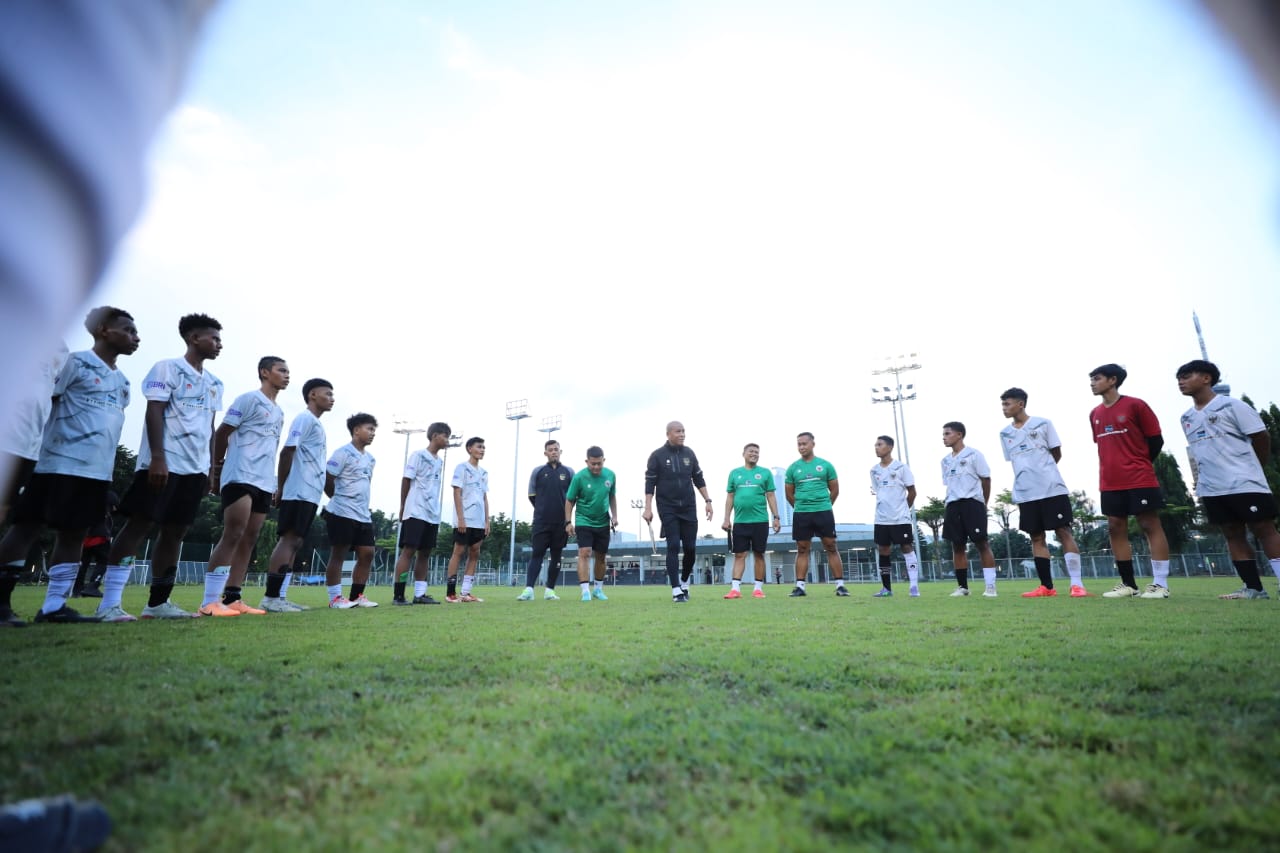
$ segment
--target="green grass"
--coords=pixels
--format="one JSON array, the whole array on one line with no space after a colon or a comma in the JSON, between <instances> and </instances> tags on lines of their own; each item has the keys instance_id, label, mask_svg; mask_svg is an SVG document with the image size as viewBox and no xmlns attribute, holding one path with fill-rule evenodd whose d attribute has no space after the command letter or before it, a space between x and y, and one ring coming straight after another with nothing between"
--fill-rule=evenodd
<instances>
[{"instance_id":1,"label":"green grass","mask_svg":"<svg viewBox=\"0 0 1280 853\"><path fill-rule=\"evenodd\" d=\"M1020 600L1027 583L1002 583L1000 599L949 599L950 585L926 585L921 599L870 600L868 585L839 600L826 585L795 601L770 584L766 600L721 601L722 587L695 586L691 605L675 606L661 587L610 590L611 602L580 604L570 582L561 602L516 603L514 588L482 588L486 604L340 611L174 623L32 627L0 633L5 653L0 798L70 792L104 801L118 824L110 849L766 850L891 849L1276 849L1280 841L1274 806L1280 798L1280 668L1275 651L1280 602L1217 601L1238 583L1176 580L1168 601ZM20 587L14 609L33 615L43 590ZM293 590L291 598L320 607L323 589ZM174 602L194 609L200 590L180 587ZM129 589L124 604L138 613L146 590ZM387 605L391 592L382 586L372 596Z\"/></svg>"}]
</instances>

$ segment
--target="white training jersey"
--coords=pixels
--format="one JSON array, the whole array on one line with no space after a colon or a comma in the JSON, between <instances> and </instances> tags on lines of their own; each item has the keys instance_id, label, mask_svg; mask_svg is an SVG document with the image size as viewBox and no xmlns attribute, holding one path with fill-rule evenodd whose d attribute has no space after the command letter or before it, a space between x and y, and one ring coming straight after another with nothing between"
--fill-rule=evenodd
<instances>
[{"instance_id":1,"label":"white training jersey","mask_svg":"<svg viewBox=\"0 0 1280 853\"><path fill-rule=\"evenodd\" d=\"M1270 489L1249 436L1266 430L1265 425L1256 411L1242 401L1217 394L1203 409L1190 408L1180 418L1188 444L1188 450L1196 471L1196 492L1201 497L1251 493L1269 493Z\"/></svg>"},{"instance_id":2,"label":"white training jersey","mask_svg":"<svg viewBox=\"0 0 1280 853\"><path fill-rule=\"evenodd\" d=\"M1068 490L1050 450L1061 446L1061 442L1051 422L1042 417L1029 417L1020 429L1011 423L1001 430L1000 439L1005 459L1012 463L1014 474L1012 496L1015 503L1021 503L1068 494Z\"/></svg>"},{"instance_id":3,"label":"white training jersey","mask_svg":"<svg viewBox=\"0 0 1280 853\"><path fill-rule=\"evenodd\" d=\"M130 398L130 384L123 372L108 365L92 350L72 353L55 380L52 391L53 403L50 416L45 428L40 453L34 470L38 473L57 474L111 481L114 470L115 455Z\"/></svg>"},{"instance_id":4,"label":"white training jersey","mask_svg":"<svg viewBox=\"0 0 1280 853\"><path fill-rule=\"evenodd\" d=\"M945 503L950 503L956 500L973 498L983 502L981 478L990 478L990 470L983 454L971 447L966 446L959 454L948 453L941 461L942 476L946 489Z\"/></svg>"},{"instance_id":5,"label":"white training jersey","mask_svg":"<svg viewBox=\"0 0 1280 853\"><path fill-rule=\"evenodd\" d=\"M239 395L232 403L222 421L223 425L235 427L229 438L227 452L223 465L220 482L222 486L233 483L241 483L274 493L277 487L276 458L284 417L283 410L259 389Z\"/></svg>"},{"instance_id":6,"label":"white training jersey","mask_svg":"<svg viewBox=\"0 0 1280 853\"><path fill-rule=\"evenodd\" d=\"M213 416L222 406L223 382L207 370L197 371L184 357L158 361L143 380L142 389L146 401L165 402L163 440L166 464L170 473L177 475L206 474L210 467L210 443L213 427ZM137 459L137 470L150 468L151 452L145 419L141 444Z\"/></svg>"},{"instance_id":7,"label":"white training jersey","mask_svg":"<svg viewBox=\"0 0 1280 853\"><path fill-rule=\"evenodd\" d=\"M43 434L53 406L52 391L56 378L68 358L68 351L64 343L55 354L40 363L38 380L31 386L32 396L23 398L17 402L6 427L0 431L0 451L29 460L35 460L39 458Z\"/></svg>"},{"instance_id":8,"label":"white training jersey","mask_svg":"<svg viewBox=\"0 0 1280 853\"><path fill-rule=\"evenodd\" d=\"M319 419L308 409L295 416L283 446L295 448L288 476L282 487L281 499L320 504L325 482L327 445L326 435Z\"/></svg>"},{"instance_id":9,"label":"white training jersey","mask_svg":"<svg viewBox=\"0 0 1280 853\"><path fill-rule=\"evenodd\" d=\"M878 463L871 468L870 472L872 488L876 495L876 507L874 523L881 525L911 524L911 510L907 502L907 489L915 485L914 477L908 466L900 460L893 460L887 467Z\"/></svg>"},{"instance_id":10,"label":"white training jersey","mask_svg":"<svg viewBox=\"0 0 1280 853\"><path fill-rule=\"evenodd\" d=\"M370 500L371 481L376 461L368 451L362 452L349 442L335 451L326 464L326 472L334 477L334 494L325 508L330 514L365 523L371 523Z\"/></svg>"},{"instance_id":11,"label":"white training jersey","mask_svg":"<svg viewBox=\"0 0 1280 853\"><path fill-rule=\"evenodd\" d=\"M457 465L452 480L452 486L462 490L462 506L465 523L468 528L483 528L486 522L485 498L488 488L488 474L485 470L466 461ZM456 528L458 521L455 501L454 522Z\"/></svg>"},{"instance_id":12,"label":"white training jersey","mask_svg":"<svg viewBox=\"0 0 1280 853\"><path fill-rule=\"evenodd\" d=\"M403 476L411 481L410 489L406 497L403 518L414 518L437 525L441 520L440 491L444 461L426 449L420 449L412 454L406 463Z\"/></svg>"}]
</instances>

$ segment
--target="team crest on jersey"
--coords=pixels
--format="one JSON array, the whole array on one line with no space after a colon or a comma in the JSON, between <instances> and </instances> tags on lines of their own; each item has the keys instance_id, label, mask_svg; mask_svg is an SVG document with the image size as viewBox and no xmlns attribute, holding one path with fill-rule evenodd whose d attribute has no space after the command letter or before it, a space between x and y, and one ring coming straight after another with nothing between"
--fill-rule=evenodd
<instances>
[{"instance_id":1,"label":"team crest on jersey","mask_svg":"<svg viewBox=\"0 0 1280 853\"><path fill-rule=\"evenodd\" d=\"M688 467L692 464L688 458L684 458L682 457L681 461L684 466Z\"/></svg>"},{"instance_id":2,"label":"team crest on jersey","mask_svg":"<svg viewBox=\"0 0 1280 853\"><path fill-rule=\"evenodd\" d=\"M559 478L562 482L566 480L566 476L563 472L559 474Z\"/></svg>"},{"instance_id":3,"label":"team crest on jersey","mask_svg":"<svg viewBox=\"0 0 1280 853\"><path fill-rule=\"evenodd\" d=\"M605 484L606 488L611 488L613 485L612 481L606 479Z\"/></svg>"},{"instance_id":4,"label":"team crest on jersey","mask_svg":"<svg viewBox=\"0 0 1280 853\"><path fill-rule=\"evenodd\" d=\"M819 465L815 467L815 471L818 473L822 473L823 471L823 466Z\"/></svg>"},{"instance_id":5,"label":"team crest on jersey","mask_svg":"<svg viewBox=\"0 0 1280 853\"><path fill-rule=\"evenodd\" d=\"M1220 417L1216 414L1210 414L1207 418L1208 423L1212 425L1216 425Z\"/></svg>"},{"instance_id":6,"label":"team crest on jersey","mask_svg":"<svg viewBox=\"0 0 1280 853\"><path fill-rule=\"evenodd\" d=\"M1123 414L1119 414L1117 418L1117 421L1121 423L1125 422L1127 416Z\"/></svg>"},{"instance_id":7,"label":"team crest on jersey","mask_svg":"<svg viewBox=\"0 0 1280 853\"><path fill-rule=\"evenodd\" d=\"M1029 434L1030 438L1034 439L1039 437L1039 432L1036 430L1032 430Z\"/></svg>"},{"instance_id":8,"label":"team crest on jersey","mask_svg":"<svg viewBox=\"0 0 1280 853\"><path fill-rule=\"evenodd\" d=\"M754 475L754 479L758 481L762 479L762 475L758 473Z\"/></svg>"}]
</instances>

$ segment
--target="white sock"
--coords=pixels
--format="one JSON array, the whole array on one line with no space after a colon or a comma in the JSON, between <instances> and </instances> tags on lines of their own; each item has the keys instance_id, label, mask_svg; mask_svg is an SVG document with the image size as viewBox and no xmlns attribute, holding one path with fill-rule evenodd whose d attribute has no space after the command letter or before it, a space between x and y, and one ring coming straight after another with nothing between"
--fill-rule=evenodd
<instances>
[{"instance_id":1,"label":"white sock","mask_svg":"<svg viewBox=\"0 0 1280 853\"><path fill-rule=\"evenodd\" d=\"M579 586L582 593L589 594L591 585L590 582L580 582Z\"/></svg>"},{"instance_id":2,"label":"white sock","mask_svg":"<svg viewBox=\"0 0 1280 853\"><path fill-rule=\"evenodd\" d=\"M428 588L428 582L424 580L422 581L414 581L414 593L415 597L425 596Z\"/></svg>"},{"instance_id":3,"label":"white sock","mask_svg":"<svg viewBox=\"0 0 1280 853\"><path fill-rule=\"evenodd\" d=\"M340 583L336 585L327 585L327 593L330 600L342 596L342 587Z\"/></svg>"},{"instance_id":4,"label":"white sock","mask_svg":"<svg viewBox=\"0 0 1280 853\"><path fill-rule=\"evenodd\" d=\"M462 580L461 589L461 595L466 596L470 594L474 580L474 576L470 575L464 575Z\"/></svg>"},{"instance_id":5,"label":"white sock","mask_svg":"<svg viewBox=\"0 0 1280 853\"><path fill-rule=\"evenodd\" d=\"M918 560L914 551L903 556L907 569L909 584L912 587L918 586L919 566Z\"/></svg>"},{"instance_id":6,"label":"white sock","mask_svg":"<svg viewBox=\"0 0 1280 853\"><path fill-rule=\"evenodd\" d=\"M844 586L844 582L843 578L840 578L836 580L836 587L839 588L843 588Z\"/></svg>"},{"instance_id":7,"label":"white sock","mask_svg":"<svg viewBox=\"0 0 1280 853\"><path fill-rule=\"evenodd\" d=\"M284 576L279 595L280 600L286 598L292 575L292 572L287 572Z\"/></svg>"},{"instance_id":8,"label":"white sock","mask_svg":"<svg viewBox=\"0 0 1280 853\"><path fill-rule=\"evenodd\" d=\"M765 581L757 580L754 583L754 587L755 591L762 591L763 586Z\"/></svg>"},{"instance_id":9,"label":"white sock","mask_svg":"<svg viewBox=\"0 0 1280 853\"><path fill-rule=\"evenodd\" d=\"M103 596L98 608L98 613L104 613L111 608L120 606L122 598L122 593L131 573L131 566L108 566L102 585Z\"/></svg>"},{"instance_id":10,"label":"white sock","mask_svg":"<svg viewBox=\"0 0 1280 853\"><path fill-rule=\"evenodd\" d=\"M992 587L995 585L997 573L995 567L989 568L984 567L982 570L985 584L988 587Z\"/></svg>"},{"instance_id":11,"label":"white sock","mask_svg":"<svg viewBox=\"0 0 1280 853\"><path fill-rule=\"evenodd\" d=\"M1280 558L1276 558L1272 559L1269 559L1270 566L1277 579L1280 580Z\"/></svg>"},{"instance_id":12,"label":"white sock","mask_svg":"<svg viewBox=\"0 0 1280 853\"><path fill-rule=\"evenodd\" d=\"M594 588L597 590L602 590L604 582L601 578L594 581Z\"/></svg>"},{"instance_id":13,"label":"white sock","mask_svg":"<svg viewBox=\"0 0 1280 853\"><path fill-rule=\"evenodd\" d=\"M1153 583L1157 584L1167 589L1169 572L1170 561L1167 560L1161 561L1152 560Z\"/></svg>"},{"instance_id":14,"label":"white sock","mask_svg":"<svg viewBox=\"0 0 1280 853\"><path fill-rule=\"evenodd\" d=\"M732 579L731 584L732 590L736 591L740 591L741 581L740 579Z\"/></svg>"},{"instance_id":15,"label":"white sock","mask_svg":"<svg viewBox=\"0 0 1280 853\"><path fill-rule=\"evenodd\" d=\"M525 586L523 595L532 596L534 591L531 586Z\"/></svg>"},{"instance_id":16,"label":"white sock","mask_svg":"<svg viewBox=\"0 0 1280 853\"><path fill-rule=\"evenodd\" d=\"M229 574L230 566L220 566L206 572L204 596L201 607L208 605L221 602Z\"/></svg>"},{"instance_id":17,"label":"white sock","mask_svg":"<svg viewBox=\"0 0 1280 853\"><path fill-rule=\"evenodd\" d=\"M672 587L672 594L673 598L677 597L681 595L683 591L681 587L677 586Z\"/></svg>"},{"instance_id":18,"label":"white sock","mask_svg":"<svg viewBox=\"0 0 1280 853\"><path fill-rule=\"evenodd\" d=\"M44 601L40 612L49 613L59 610L65 605L73 587L75 578L78 573L79 563L65 563L54 565L48 569L49 580Z\"/></svg>"},{"instance_id":19,"label":"white sock","mask_svg":"<svg viewBox=\"0 0 1280 853\"><path fill-rule=\"evenodd\" d=\"M796 581L796 585L798 589L804 590L806 585L806 581L802 579Z\"/></svg>"},{"instance_id":20,"label":"white sock","mask_svg":"<svg viewBox=\"0 0 1280 853\"><path fill-rule=\"evenodd\" d=\"M1071 586L1083 586L1082 578L1081 557L1079 553L1066 552L1063 557L1070 579Z\"/></svg>"},{"instance_id":21,"label":"white sock","mask_svg":"<svg viewBox=\"0 0 1280 853\"><path fill-rule=\"evenodd\" d=\"M689 582L686 580L682 580L680 586L682 592L687 592L689 588Z\"/></svg>"}]
</instances>

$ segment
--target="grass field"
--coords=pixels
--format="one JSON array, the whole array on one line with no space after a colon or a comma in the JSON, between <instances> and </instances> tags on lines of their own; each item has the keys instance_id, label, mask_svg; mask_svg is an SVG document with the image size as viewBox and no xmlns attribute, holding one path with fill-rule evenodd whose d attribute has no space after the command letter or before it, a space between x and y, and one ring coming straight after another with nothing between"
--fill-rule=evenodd
<instances>
[{"instance_id":1,"label":"grass field","mask_svg":"<svg viewBox=\"0 0 1280 853\"><path fill-rule=\"evenodd\" d=\"M1280 602L1218 601L1237 582L1176 580L1170 600L1021 600L1026 583L1002 583L1000 599L950 599L951 585L925 585L920 599L871 600L869 585L843 600L821 585L800 601L771 585L766 600L721 601L725 587L696 586L689 606L672 605L662 587L609 589L610 602L580 603L570 583L561 602L516 603L513 588L483 588L484 605L392 608L386 586L372 591L381 608L172 623L32 627L0 632L5 654L0 794L6 800L66 791L103 800L118 824L110 850L372 850L743 850L912 849L1175 850L1280 848L1280 666L1276 652ZM31 616L43 589L19 588L14 609ZM291 598L320 607L323 589L294 589ZM174 602L194 609L200 590L177 590ZM131 587L124 604L137 614L146 590Z\"/></svg>"}]
</instances>

